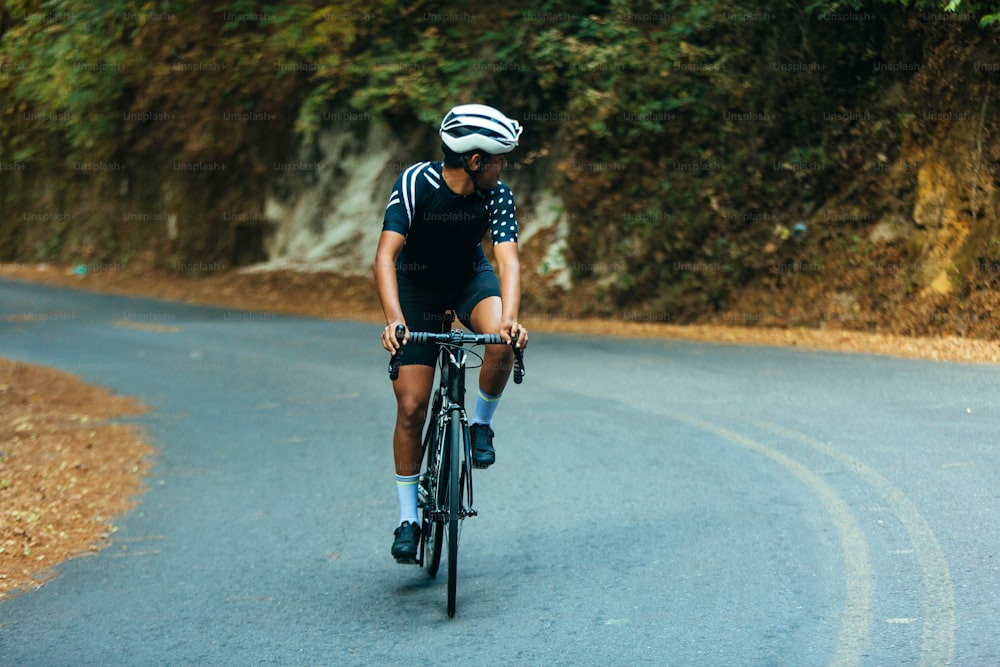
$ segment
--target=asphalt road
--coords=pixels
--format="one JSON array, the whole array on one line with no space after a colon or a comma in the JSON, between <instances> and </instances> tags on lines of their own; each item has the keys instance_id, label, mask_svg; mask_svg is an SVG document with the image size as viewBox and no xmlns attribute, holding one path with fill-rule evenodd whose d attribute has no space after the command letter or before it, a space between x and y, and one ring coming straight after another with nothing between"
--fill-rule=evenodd
<instances>
[{"instance_id":1,"label":"asphalt road","mask_svg":"<svg viewBox=\"0 0 1000 667\"><path fill-rule=\"evenodd\" d=\"M447 618L444 573L435 582L414 566L398 566L388 554L397 513L390 444L394 407L376 327L370 324L321 321L99 295L0 280L0 356L62 369L145 402L154 409L138 420L161 452L138 508L119 520L110 546L96 555L67 562L44 588L0 603L0 665L905 665L1000 665L1000 451L999 374L996 366L936 363L886 357L678 342L532 334L525 384L507 390L496 418L498 463L475 477L477 517L467 520L462 533L457 616Z\"/></svg>"}]
</instances>

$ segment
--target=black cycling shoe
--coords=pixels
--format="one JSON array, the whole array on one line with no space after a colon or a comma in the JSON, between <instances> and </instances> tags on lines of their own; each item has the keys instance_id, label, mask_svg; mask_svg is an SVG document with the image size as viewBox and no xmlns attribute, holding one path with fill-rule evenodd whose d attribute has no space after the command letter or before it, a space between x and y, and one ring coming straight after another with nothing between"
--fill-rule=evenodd
<instances>
[{"instance_id":1,"label":"black cycling shoe","mask_svg":"<svg viewBox=\"0 0 1000 667\"><path fill-rule=\"evenodd\" d=\"M495 450L492 443L494 432L490 426L483 424L474 424L470 426L470 432L472 455L472 464L474 468L481 469L487 468L495 462Z\"/></svg>"},{"instance_id":2,"label":"black cycling shoe","mask_svg":"<svg viewBox=\"0 0 1000 667\"><path fill-rule=\"evenodd\" d=\"M416 557L420 536L420 528L419 524L411 522L403 522L394 532L395 538L391 550L393 556L400 564L411 564L416 563Z\"/></svg>"}]
</instances>

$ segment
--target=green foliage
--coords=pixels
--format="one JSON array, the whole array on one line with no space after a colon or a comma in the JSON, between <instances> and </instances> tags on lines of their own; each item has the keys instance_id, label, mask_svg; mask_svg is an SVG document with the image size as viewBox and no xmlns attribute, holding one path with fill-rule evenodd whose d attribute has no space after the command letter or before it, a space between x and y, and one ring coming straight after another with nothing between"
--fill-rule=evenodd
<instances>
[{"instance_id":1,"label":"green foliage","mask_svg":"<svg viewBox=\"0 0 1000 667\"><path fill-rule=\"evenodd\" d=\"M958 13L964 12L968 12L980 17L980 25L984 27L995 25L1000 21L1000 6L992 2L971 2L967 0L950 0L945 7L946 11ZM925 3L929 5L937 3Z\"/></svg>"},{"instance_id":2,"label":"green foliage","mask_svg":"<svg viewBox=\"0 0 1000 667\"><path fill-rule=\"evenodd\" d=\"M212 12L195 2L160 3L123 0L88 2L81 0L48 0L44 2L15 2L8 29L0 37L0 60L16 64L16 71L0 81L5 94L3 138L22 156L34 154L53 141L65 145L64 156L67 161L108 161L128 150L139 137L131 130L146 131L142 124L122 122L128 112L153 112L189 118L189 136L180 136L175 130L167 145L215 143L219 138L217 118L221 110L252 110L270 86L269 67L296 53L309 11L298 3L286 5L240 1L214 4ZM210 67L225 74L211 78L199 69ZM150 142L163 149L162 135ZM228 140L238 142L241 137L227 136Z\"/></svg>"},{"instance_id":3,"label":"green foliage","mask_svg":"<svg viewBox=\"0 0 1000 667\"><path fill-rule=\"evenodd\" d=\"M6 132L24 151L41 142L24 136L57 132L76 155L112 154L123 137L115 113L131 106L156 81L158 99L170 98L188 113L206 108L252 108L271 79L289 79L297 131L308 139L322 126L324 112L341 109L434 122L443 110L460 99L478 99L499 104L518 92L542 109L561 113L572 126L571 134L622 146L610 152L628 154L632 144L647 144L650 137L672 135L663 126L681 112L698 121L709 119L721 99L739 100L746 96L739 78L755 56L750 39L763 36L786 44L784 31L765 30L791 12L790 28L802 18L867 6L862 2L812 2L803 9L782 3L744 5L736 1L683 2L511 2L500 8L471 8L457 4L302 0L283 4L238 0L206 6L195 2L160 3L120 0L95 3L77 0L19 1L6 3L14 22L0 42L2 56L25 68L21 75L0 80L14 106L4 110L56 115L73 121ZM202 88L168 69L202 56L227 67L217 86ZM985 22L995 22L998 10L992 3L952 0L948 2L918 2L915 6L981 13ZM306 63L309 71L268 71L268 64L282 61ZM142 18L165 7L175 17L167 27ZM740 23L726 18L741 13L771 14L768 21ZM162 29L184 26L189 42ZM219 140L211 131L186 143ZM899 0L879 5L906 5Z\"/></svg>"},{"instance_id":4,"label":"green foliage","mask_svg":"<svg viewBox=\"0 0 1000 667\"><path fill-rule=\"evenodd\" d=\"M107 109L108 100L116 100L122 93L128 80L129 57L127 28L114 25L116 13L129 10L129 2L86 3L67 0L51 0L44 3L20 3L14 14L16 23L3 35L2 58L15 64L15 74L6 84L10 105L4 109L5 115L24 122L7 124L7 134L19 156L31 155L37 147L24 133L10 133L11 125L35 130L26 134L37 136L58 133L68 141L72 158L95 153L115 144L114 136L119 126Z\"/></svg>"},{"instance_id":5,"label":"green foliage","mask_svg":"<svg viewBox=\"0 0 1000 667\"><path fill-rule=\"evenodd\" d=\"M1000 20L1000 5L995 2L985 2L978 0L882 0L877 4L899 7L906 9L933 12L946 12L954 14L968 14L978 17L980 26L985 27L997 24ZM809 5L809 13L814 15L826 12L834 12L848 10L861 10L876 3L854 0L845 2L828 2L822 1Z\"/></svg>"},{"instance_id":6,"label":"green foliage","mask_svg":"<svg viewBox=\"0 0 1000 667\"><path fill-rule=\"evenodd\" d=\"M559 188L579 231L567 251L571 263L623 267L607 293L610 301L629 302L656 297L663 308L692 290L721 305L728 287L752 276L754 250L770 239L773 224L742 223L749 213L813 209L856 166L843 151L852 127L823 121L824 112L842 110L879 87L871 66L880 56L887 24L905 25L908 11L972 12L984 26L998 23L1000 6L977 0L766 1L594 0L518 0L483 6L421 0L294 0L290 2L231 0L224 2L117 0L8 0L0 11L0 142L6 158L57 163L111 161L122 155L158 161L226 158L250 184L270 154L310 140L339 113L361 113L428 136L448 106L469 100L493 104L520 118L525 125L524 152L553 157L542 166L560 173ZM222 123L224 113L273 112L279 120L274 124ZM149 112L176 115L176 123L122 122L123 114ZM879 19L843 24L823 19L838 12L871 12ZM674 264L718 263L722 270L677 275ZM890 115L893 133L917 122L901 108Z\"/></svg>"}]
</instances>

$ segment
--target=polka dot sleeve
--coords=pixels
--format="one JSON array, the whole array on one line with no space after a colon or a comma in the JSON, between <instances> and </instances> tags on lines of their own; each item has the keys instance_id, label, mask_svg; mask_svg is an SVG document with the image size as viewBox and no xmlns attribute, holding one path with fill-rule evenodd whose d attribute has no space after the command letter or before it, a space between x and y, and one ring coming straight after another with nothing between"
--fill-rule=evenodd
<instances>
[{"instance_id":1,"label":"polka dot sleeve","mask_svg":"<svg viewBox=\"0 0 1000 667\"><path fill-rule=\"evenodd\" d=\"M491 237L494 245L505 242L516 242L518 229L516 219L514 197L508 186L501 182L496 189L491 192L489 204Z\"/></svg>"}]
</instances>

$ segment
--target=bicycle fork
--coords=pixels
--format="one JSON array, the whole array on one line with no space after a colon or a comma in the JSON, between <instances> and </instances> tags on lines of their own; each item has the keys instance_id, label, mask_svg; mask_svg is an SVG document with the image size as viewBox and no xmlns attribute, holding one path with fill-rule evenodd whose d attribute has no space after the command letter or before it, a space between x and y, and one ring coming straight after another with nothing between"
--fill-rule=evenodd
<instances>
[{"instance_id":1,"label":"bicycle fork","mask_svg":"<svg viewBox=\"0 0 1000 667\"><path fill-rule=\"evenodd\" d=\"M460 434L460 440L459 445L456 449L460 450L459 463L459 519L477 515L477 511L473 509L473 494L471 456L471 438L467 416L461 408L452 413L453 425L459 426Z\"/></svg>"},{"instance_id":2,"label":"bicycle fork","mask_svg":"<svg viewBox=\"0 0 1000 667\"><path fill-rule=\"evenodd\" d=\"M433 446L438 449L433 466L426 471L419 484L419 507L428 509L428 515L431 520L448 520L451 508L440 506L436 499L438 495L436 490L448 485L451 494L450 468L453 464L453 455L457 453L459 470L457 491L459 495L459 519L478 515L477 511L473 509L473 490L471 470L471 442L467 417L460 409L454 408L448 411L442 411L441 427L437 441ZM459 446L452 450L451 433L456 425L459 430ZM444 455L447 447L448 453Z\"/></svg>"},{"instance_id":3,"label":"bicycle fork","mask_svg":"<svg viewBox=\"0 0 1000 667\"><path fill-rule=\"evenodd\" d=\"M459 520L478 514L473 508L473 492L471 467L471 439L467 414L464 409L465 395L465 379L466 351L461 347L447 352L449 356L445 385L447 389L447 410L452 428L459 429L459 444L451 450L457 457L458 461L452 461L452 465L459 465L458 485L459 503Z\"/></svg>"},{"instance_id":4,"label":"bicycle fork","mask_svg":"<svg viewBox=\"0 0 1000 667\"><path fill-rule=\"evenodd\" d=\"M444 485L449 486L449 493L459 493L458 520L478 514L473 508L473 490L471 470L471 439L468 420L464 407L466 358L464 349L459 348L454 350L443 350L449 359L442 366L443 378L441 384L444 391L438 397L437 406L439 410L436 442L429 445L437 448L432 469L426 472L427 479L421 479L420 503L430 509L430 517L434 520L448 520L451 512L450 507L443 507L436 501L440 495L437 491ZM451 466L458 466L458 476L451 477ZM457 433L458 443L452 442ZM453 486L453 479L459 483Z\"/></svg>"}]
</instances>

